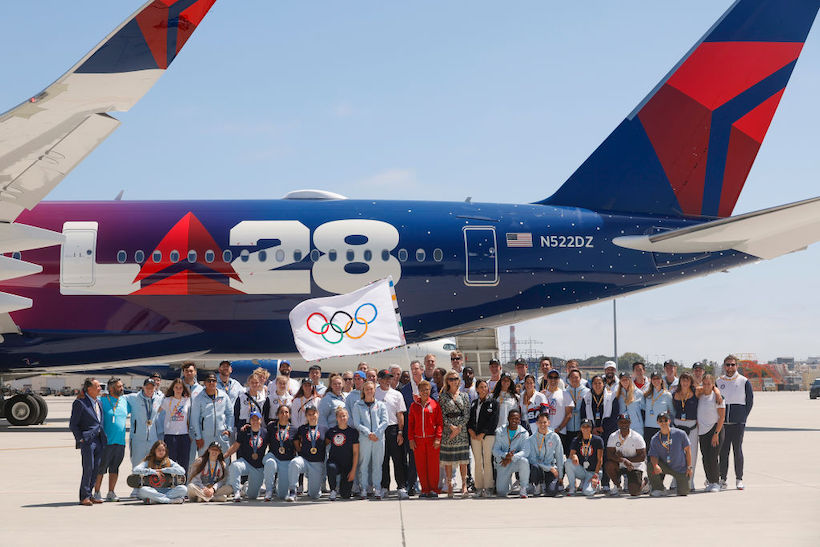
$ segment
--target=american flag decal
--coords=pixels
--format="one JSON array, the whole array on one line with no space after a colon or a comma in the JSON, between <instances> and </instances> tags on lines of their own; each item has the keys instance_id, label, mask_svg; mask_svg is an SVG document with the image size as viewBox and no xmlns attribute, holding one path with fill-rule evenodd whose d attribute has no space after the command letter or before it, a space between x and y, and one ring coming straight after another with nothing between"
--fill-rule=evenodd
<instances>
[{"instance_id":1,"label":"american flag decal","mask_svg":"<svg viewBox=\"0 0 820 547\"><path fill-rule=\"evenodd\" d=\"M533 246L531 233L506 233L506 241L507 247L531 247Z\"/></svg>"}]
</instances>

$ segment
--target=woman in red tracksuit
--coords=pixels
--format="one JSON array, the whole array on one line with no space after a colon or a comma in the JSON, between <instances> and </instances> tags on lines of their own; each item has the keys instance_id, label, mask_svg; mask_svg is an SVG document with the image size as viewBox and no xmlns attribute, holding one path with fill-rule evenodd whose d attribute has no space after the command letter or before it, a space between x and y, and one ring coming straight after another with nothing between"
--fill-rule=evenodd
<instances>
[{"instance_id":1,"label":"woman in red tracksuit","mask_svg":"<svg viewBox=\"0 0 820 547\"><path fill-rule=\"evenodd\" d=\"M441 442L443 423L441 410L437 402L430 398L431 386L428 381L420 381L418 385L418 399L412 403L408 412L408 439L410 447L414 452L416 468L421 487L420 497L438 498L437 490L439 479L439 451Z\"/></svg>"}]
</instances>

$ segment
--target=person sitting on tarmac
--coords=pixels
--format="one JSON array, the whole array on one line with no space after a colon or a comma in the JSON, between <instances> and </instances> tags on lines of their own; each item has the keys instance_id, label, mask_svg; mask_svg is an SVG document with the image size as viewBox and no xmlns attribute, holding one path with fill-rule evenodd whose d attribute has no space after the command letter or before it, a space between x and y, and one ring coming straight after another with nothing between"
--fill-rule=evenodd
<instances>
[{"instance_id":1,"label":"person sitting on tarmac","mask_svg":"<svg viewBox=\"0 0 820 547\"><path fill-rule=\"evenodd\" d=\"M157 503L165 504L170 503L182 504L187 493L187 489L184 483L185 477L185 472L182 466L171 460L168 456L167 446L164 441L158 440L153 445L144 461L133 468L133 474L145 477L156 476L158 486L145 485L146 479L142 480L143 485L139 487L138 495L146 504ZM180 477L183 483L177 485L175 480L169 484L169 479L165 476Z\"/></svg>"},{"instance_id":2,"label":"person sitting on tarmac","mask_svg":"<svg viewBox=\"0 0 820 547\"><path fill-rule=\"evenodd\" d=\"M237 452L238 458L229 466L229 484L231 485L235 502L241 502L240 482L243 475L248 477L246 498L253 500L257 498L264 479L264 457L267 447L267 430L262 425L262 414L257 411L252 411L249 416L250 427L240 429L237 433L237 438L225 454L226 459Z\"/></svg>"},{"instance_id":3,"label":"person sitting on tarmac","mask_svg":"<svg viewBox=\"0 0 820 547\"><path fill-rule=\"evenodd\" d=\"M188 499L193 502L209 502L213 501L220 502L226 501L228 494L232 493L232 488L227 482L227 472L222 451L217 442L212 442L208 447L205 454L194 462L188 484Z\"/></svg>"}]
</instances>

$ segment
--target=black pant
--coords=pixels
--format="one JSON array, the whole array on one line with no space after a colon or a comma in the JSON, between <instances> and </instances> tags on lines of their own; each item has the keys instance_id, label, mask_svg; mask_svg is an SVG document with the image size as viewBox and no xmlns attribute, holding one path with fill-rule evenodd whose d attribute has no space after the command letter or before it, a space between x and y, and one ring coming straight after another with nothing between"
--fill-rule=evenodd
<instances>
[{"instance_id":1,"label":"black pant","mask_svg":"<svg viewBox=\"0 0 820 547\"><path fill-rule=\"evenodd\" d=\"M189 468L189 462L191 439L188 434L174 435L164 434L164 441L167 445L168 457L184 468L187 474Z\"/></svg>"},{"instance_id":2,"label":"black pant","mask_svg":"<svg viewBox=\"0 0 820 547\"><path fill-rule=\"evenodd\" d=\"M345 467L340 467L336 462L328 461L326 465L326 470L328 482L331 490L337 490L341 498L346 499L351 497L352 486L353 482L346 480L352 468L352 464ZM337 476L338 478L338 491L337 488Z\"/></svg>"},{"instance_id":3,"label":"black pant","mask_svg":"<svg viewBox=\"0 0 820 547\"><path fill-rule=\"evenodd\" d=\"M409 491L415 491L416 483L418 479L415 463L414 452L409 447L409 443L407 442L405 436L405 440L403 447L407 456L408 466L407 464L406 483L406 489Z\"/></svg>"},{"instance_id":4,"label":"black pant","mask_svg":"<svg viewBox=\"0 0 820 547\"><path fill-rule=\"evenodd\" d=\"M82 462L82 474L81 483L79 489L79 500L81 501L91 497L93 488L97 477L98 471L101 461L104 444L100 435L82 443L80 450Z\"/></svg>"},{"instance_id":5,"label":"black pant","mask_svg":"<svg viewBox=\"0 0 820 547\"><path fill-rule=\"evenodd\" d=\"M398 429L398 425L391 425L386 428L385 433L385 452L382 467L382 474L381 487L384 489L389 489L390 481L390 476L389 472L390 466L390 461L392 458L395 480L398 488L403 488L406 483L406 463L404 458L405 454L404 445L406 441L400 446L397 441Z\"/></svg>"},{"instance_id":6,"label":"black pant","mask_svg":"<svg viewBox=\"0 0 820 547\"><path fill-rule=\"evenodd\" d=\"M530 483L534 485L545 484L546 486L544 495L551 497L557 496L558 490L558 479L551 471L545 471L538 466L530 465Z\"/></svg>"},{"instance_id":7,"label":"black pant","mask_svg":"<svg viewBox=\"0 0 820 547\"><path fill-rule=\"evenodd\" d=\"M567 431L567 433L558 433L561 440L565 458L569 458L570 447L572 440L577 436L578 432L573 432Z\"/></svg>"},{"instance_id":8,"label":"black pant","mask_svg":"<svg viewBox=\"0 0 820 547\"><path fill-rule=\"evenodd\" d=\"M704 470L708 483L717 483L719 479L719 471L718 460L724 439L724 431L722 430L719 435L718 447L712 446L711 441L716 428L716 423L707 433L699 436L699 444Z\"/></svg>"},{"instance_id":9,"label":"black pant","mask_svg":"<svg viewBox=\"0 0 820 547\"><path fill-rule=\"evenodd\" d=\"M725 424L724 428L725 436L719 452L719 470L721 479L726 480L728 473L728 462L730 447L733 453L735 476L737 480L742 480L743 476L744 459L742 450L742 446L745 429L745 424Z\"/></svg>"}]
</instances>

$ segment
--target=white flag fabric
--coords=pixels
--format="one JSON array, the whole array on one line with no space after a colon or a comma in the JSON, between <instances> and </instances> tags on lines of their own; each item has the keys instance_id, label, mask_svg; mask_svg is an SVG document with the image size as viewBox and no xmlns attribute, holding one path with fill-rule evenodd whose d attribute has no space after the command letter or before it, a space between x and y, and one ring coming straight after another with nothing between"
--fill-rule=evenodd
<instances>
[{"instance_id":1,"label":"white flag fabric","mask_svg":"<svg viewBox=\"0 0 820 547\"><path fill-rule=\"evenodd\" d=\"M400 318L392 278L388 277L370 284L351 293L307 300L296 306L288 315L297 349L305 360L310 361L332 357L370 353L391 349L406 344Z\"/></svg>"}]
</instances>

